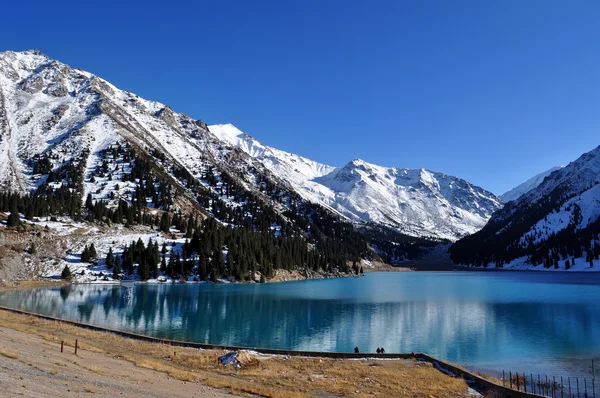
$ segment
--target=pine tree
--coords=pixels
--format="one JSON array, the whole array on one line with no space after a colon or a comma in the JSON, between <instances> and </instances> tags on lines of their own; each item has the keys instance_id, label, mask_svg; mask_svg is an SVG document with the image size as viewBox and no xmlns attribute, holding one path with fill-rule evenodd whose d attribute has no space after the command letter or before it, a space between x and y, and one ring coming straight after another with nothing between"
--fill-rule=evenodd
<instances>
[{"instance_id":1,"label":"pine tree","mask_svg":"<svg viewBox=\"0 0 600 398\"><path fill-rule=\"evenodd\" d=\"M181 260L180 255L178 252L175 256L174 265L174 274L177 273L183 278L184 277L183 264Z\"/></svg>"},{"instance_id":2,"label":"pine tree","mask_svg":"<svg viewBox=\"0 0 600 398\"><path fill-rule=\"evenodd\" d=\"M88 261L89 263L89 256L88 247L86 246L84 246L84 248L81 254L81 262L87 263Z\"/></svg>"},{"instance_id":3,"label":"pine tree","mask_svg":"<svg viewBox=\"0 0 600 398\"><path fill-rule=\"evenodd\" d=\"M225 270L225 264L223 258L223 254L221 250L217 250L213 255L213 260L215 273L219 275L219 276L224 274Z\"/></svg>"},{"instance_id":4,"label":"pine tree","mask_svg":"<svg viewBox=\"0 0 600 398\"><path fill-rule=\"evenodd\" d=\"M128 251L127 252L127 260L128 274L131 275L133 274L134 270L134 250L130 247Z\"/></svg>"},{"instance_id":5,"label":"pine tree","mask_svg":"<svg viewBox=\"0 0 600 398\"><path fill-rule=\"evenodd\" d=\"M68 280L69 280L72 278L72 274L68 266L66 264L61 273L61 279Z\"/></svg>"},{"instance_id":6,"label":"pine tree","mask_svg":"<svg viewBox=\"0 0 600 398\"><path fill-rule=\"evenodd\" d=\"M90 259L96 259L97 257L97 253L93 243L91 243L88 250L88 254Z\"/></svg>"},{"instance_id":7,"label":"pine tree","mask_svg":"<svg viewBox=\"0 0 600 398\"><path fill-rule=\"evenodd\" d=\"M206 259L204 255L203 255L199 257L198 262L198 273L200 280L207 280L208 276L208 273Z\"/></svg>"},{"instance_id":8,"label":"pine tree","mask_svg":"<svg viewBox=\"0 0 600 398\"><path fill-rule=\"evenodd\" d=\"M175 262L175 256L174 251L172 248L171 250L167 267L167 274L171 277L173 278L175 274L175 265L174 260Z\"/></svg>"},{"instance_id":9,"label":"pine tree","mask_svg":"<svg viewBox=\"0 0 600 398\"><path fill-rule=\"evenodd\" d=\"M141 261L138 267L138 273L142 281L145 281L149 279L150 275L150 271L148 265L146 261Z\"/></svg>"},{"instance_id":10,"label":"pine tree","mask_svg":"<svg viewBox=\"0 0 600 398\"><path fill-rule=\"evenodd\" d=\"M166 273L167 271L167 266L166 262L165 255L163 255L161 260L161 264L160 268L161 272Z\"/></svg>"},{"instance_id":11,"label":"pine tree","mask_svg":"<svg viewBox=\"0 0 600 398\"><path fill-rule=\"evenodd\" d=\"M14 201L10 207L10 214L7 220L7 225L8 227L12 227L20 225L20 218L18 213L18 209L16 200L12 200Z\"/></svg>"},{"instance_id":12,"label":"pine tree","mask_svg":"<svg viewBox=\"0 0 600 398\"><path fill-rule=\"evenodd\" d=\"M106 258L106 265L107 269L111 269L113 267L114 261L114 257L112 249L112 247L110 248Z\"/></svg>"},{"instance_id":13,"label":"pine tree","mask_svg":"<svg viewBox=\"0 0 600 398\"><path fill-rule=\"evenodd\" d=\"M191 239L193 235L194 219L193 215L191 214L190 213L189 218L187 224L186 238L189 239Z\"/></svg>"},{"instance_id":14,"label":"pine tree","mask_svg":"<svg viewBox=\"0 0 600 398\"><path fill-rule=\"evenodd\" d=\"M167 212L164 212L161 217L160 224L160 230L166 233L168 233L170 228L170 224L169 215Z\"/></svg>"},{"instance_id":15,"label":"pine tree","mask_svg":"<svg viewBox=\"0 0 600 398\"><path fill-rule=\"evenodd\" d=\"M86 201L85 205L87 209L92 209L94 207L93 204L92 194L90 193L88 193L86 200Z\"/></svg>"},{"instance_id":16,"label":"pine tree","mask_svg":"<svg viewBox=\"0 0 600 398\"><path fill-rule=\"evenodd\" d=\"M148 247L149 255L149 265L150 271L152 278L156 279L159 275L158 270L158 265L160 261L160 256L158 246L158 242L155 242L153 245L150 240Z\"/></svg>"},{"instance_id":17,"label":"pine tree","mask_svg":"<svg viewBox=\"0 0 600 398\"><path fill-rule=\"evenodd\" d=\"M117 256L115 259L114 263L113 272L113 279L119 279L119 275L121 272L121 267L120 258Z\"/></svg>"}]
</instances>

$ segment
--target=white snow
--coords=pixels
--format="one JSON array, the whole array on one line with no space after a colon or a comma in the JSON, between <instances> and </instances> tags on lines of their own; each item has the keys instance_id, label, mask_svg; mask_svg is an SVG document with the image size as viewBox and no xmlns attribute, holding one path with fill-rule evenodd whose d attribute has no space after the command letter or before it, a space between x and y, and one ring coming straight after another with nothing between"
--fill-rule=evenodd
<instances>
[{"instance_id":1,"label":"white snow","mask_svg":"<svg viewBox=\"0 0 600 398\"><path fill-rule=\"evenodd\" d=\"M453 240L481 229L494 211L501 207L501 201L492 194L458 178L422 169L400 169L379 166L357 159L340 168L324 165L305 158L266 146L230 124L209 126L209 130L219 139L242 150L258 160L278 177L286 181L304 198L327 207L352 220L374 222L392 227L410 235L423 236Z\"/></svg>"},{"instance_id":2,"label":"white snow","mask_svg":"<svg viewBox=\"0 0 600 398\"><path fill-rule=\"evenodd\" d=\"M589 262L586 261L585 257L580 257L575 259L575 263L571 265L569 269L566 269L564 260L559 261L559 268L554 268L554 266L546 268L542 265L533 266L532 264L527 261L527 257L525 256L512 260L511 262L504 264L502 268L496 268L499 270L504 270L511 271L509 270L530 271L553 272L593 272L600 271L600 262L594 260L594 267L590 267ZM488 268L495 268L495 263L488 264ZM572 258L568 260L572 263L573 259Z\"/></svg>"},{"instance_id":3,"label":"white snow","mask_svg":"<svg viewBox=\"0 0 600 398\"><path fill-rule=\"evenodd\" d=\"M40 154L50 154L53 170L79 157L87 150L85 193L93 193L93 200L104 199L115 187L117 182L98 178L94 184L88 178L100 161L98 152L114 143L126 141L146 149L155 149L166 156L165 169L176 163L198 179L209 165L218 164L233 172L248 189L258 189L253 167L263 167L305 199L323 205L344 217L358 222L369 221L389 226L411 235L443 238L453 240L480 229L495 210L500 207L500 200L490 193L457 178L424 170L413 170L381 167L357 160L343 167L334 167L264 145L231 125L210 126L208 134L202 123L174 111L161 103L143 99L132 93L121 90L101 78L50 59L37 51L0 53L0 128L5 115L8 128L0 145L0 184L20 192L30 191L39 185L45 177L32 175L29 160ZM222 197L230 206L236 205L232 198ZM214 192L221 195L215 187L208 187Z\"/></svg>"},{"instance_id":4,"label":"white snow","mask_svg":"<svg viewBox=\"0 0 600 398\"><path fill-rule=\"evenodd\" d=\"M565 166L557 166L538 174L531 178L514 188L506 192L499 197L505 202L516 200L524 194L530 191L540 185L546 177L556 170L559 170Z\"/></svg>"}]
</instances>

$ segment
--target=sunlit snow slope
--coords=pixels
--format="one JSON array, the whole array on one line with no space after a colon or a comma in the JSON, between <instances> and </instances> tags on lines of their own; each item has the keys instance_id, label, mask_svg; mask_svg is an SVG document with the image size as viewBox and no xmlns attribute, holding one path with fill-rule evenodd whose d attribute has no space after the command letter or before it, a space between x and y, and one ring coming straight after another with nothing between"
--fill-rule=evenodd
<instances>
[{"instance_id":1,"label":"sunlit snow slope","mask_svg":"<svg viewBox=\"0 0 600 398\"><path fill-rule=\"evenodd\" d=\"M333 209L351 219L371 222L392 227L406 234L452 240L475 232L483 227L494 211L501 207L501 200L491 193L456 177L423 169L405 169L377 166L358 159L353 160L343 167L334 167L318 163L303 157L263 145L254 138L228 124L209 126L209 131L221 140L241 149L251 156L261 161L264 166L293 187L305 198Z\"/></svg>"},{"instance_id":2,"label":"sunlit snow slope","mask_svg":"<svg viewBox=\"0 0 600 398\"><path fill-rule=\"evenodd\" d=\"M55 172L63 166L85 164L81 199L92 193L93 200L107 200L113 191L119 196L126 196L135 189L135 180L127 184L93 178L94 172L102 165L107 148L126 143L153 157L163 176L182 192L176 199L187 202L181 206L199 206L184 183L175 179L173 166L203 183L209 169L227 173L250 191L259 191L264 180L274 176L273 183L282 183L281 189L294 191L306 200L320 204L347 219L387 226L410 235L454 240L481 229L493 212L501 207L501 201L491 193L458 178L422 169L416 170L380 167L360 160L353 160L343 167L334 167L264 145L230 125L211 126L209 131L205 123L174 111L167 106L119 89L101 78L51 59L38 51L0 52L0 188L20 193L31 192L46 181L49 172L35 174L32 160L49 162L48 168ZM227 203L233 201L221 189L209 187ZM286 206L285 200L276 201L259 194L271 206ZM122 173L129 165L114 165ZM57 189L61 182L55 182L53 187Z\"/></svg>"},{"instance_id":3,"label":"sunlit snow slope","mask_svg":"<svg viewBox=\"0 0 600 398\"><path fill-rule=\"evenodd\" d=\"M530 191L540 185L544 180L548 176L553 172L560 169L564 166L558 166L550 169L534 176L521 184L510 190L501 195L500 198L505 202L516 200L524 194Z\"/></svg>"}]
</instances>

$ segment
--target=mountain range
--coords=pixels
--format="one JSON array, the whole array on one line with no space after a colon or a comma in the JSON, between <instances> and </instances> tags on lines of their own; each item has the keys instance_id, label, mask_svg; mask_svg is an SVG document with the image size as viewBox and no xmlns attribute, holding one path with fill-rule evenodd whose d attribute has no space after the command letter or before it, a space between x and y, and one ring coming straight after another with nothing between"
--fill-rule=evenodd
<instances>
[{"instance_id":1,"label":"mountain range","mask_svg":"<svg viewBox=\"0 0 600 398\"><path fill-rule=\"evenodd\" d=\"M0 183L4 188L23 193L30 192L46 179L46 175L33 173L31 160L49 154L51 170L66 164L87 153L85 170L87 174L102 161L100 153L114 144L126 142L147 153L154 151L198 178L209 165L216 165L240 179L248 190L257 189L257 183L250 175L257 170L306 200L321 205L343 220L368 223L391 228L405 235L452 241L479 230L503 203L495 195L462 179L429 170L382 167L356 159L341 167L334 167L266 146L231 125L208 126L203 122L179 113L160 103L143 99L132 93L120 90L108 82L87 72L69 67L36 51L27 51L21 53L7 52L0 54L0 118L2 129L2 141L0 145ZM103 186L85 181L82 198L92 191L94 200L106 197L116 184L111 182ZM184 195L182 206L199 207L188 195Z\"/></svg>"},{"instance_id":2,"label":"mountain range","mask_svg":"<svg viewBox=\"0 0 600 398\"><path fill-rule=\"evenodd\" d=\"M502 206L502 202L493 194L462 179L444 174L423 169L406 169L378 166L356 158L342 167L335 167L319 163L306 158L266 146L231 125L209 126L209 130L222 141L241 149L250 156L260 161L264 167L288 183L305 199L322 205L350 220L371 222L393 228L407 235L438 239L453 240L479 230L487 221L493 212Z\"/></svg>"},{"instance_id":3,"label":"mountain range","mask_svg":"<svg viewBox=\"0 0 600 398\"><path fill-rule=\"evenodd\" d=\"M181 277L188 273L234 275L238 278L253 278L255 270L273 276L273 269L347 271L348 264L370 264L374 261L397 263L420 256L426 248L440 242L456 242L451 249L453 262L471 265L502 266L517 262L553 264L594 252L599 209L596 188L599 169L598 148L563 168L554 168L531 179L500 197L460 178L429 170L382 167L357 158L340 167L324 164L265 145L230 124L211 125L178 112L161 103L145 99L119 88L92 74L72 67L33 51L0 53L0 211L8 218L5 224L15 226L22 220L69 231L84 230L99 234L95 241L100 259L113 249L136 268L145 262L136 257L127 258L130 240L149 239L164 243L163 262L193 253L192 261L179 266ZM67 244L69 252L87 250L90 240L70 237ZM87 267L73 257L54 262L53 274L67 262L76 263L85 274ZM160 271L174 277L173 264ZM203 238L211 243L201 247ZM579 245L569 240L574 235Z\"/></svg>"}]
</instances>

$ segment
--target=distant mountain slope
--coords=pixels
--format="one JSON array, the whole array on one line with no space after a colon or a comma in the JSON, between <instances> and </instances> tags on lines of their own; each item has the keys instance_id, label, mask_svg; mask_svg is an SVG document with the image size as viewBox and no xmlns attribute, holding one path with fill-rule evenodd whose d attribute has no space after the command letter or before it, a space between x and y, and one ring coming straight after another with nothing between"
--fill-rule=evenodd
<instances>
[{"instance_id":1,"label":"distant mountain slope","mask_svg":"<svg viewBox=\"0 0 600 398\"><path fill-rule=\"evenodd\" d=\"M108 242L117 227L140 228L146 233L189 240L185 247L168 256L178 264L164 265L163 270L174 278L194 275L205 280L208 274L241 279L253 279L254 270L271 277L276 269L327 272L348 271L349 264L374 256L365 237L355 230L354 226L329 211L303 199L284 182L243 151L226 144L209 132L204 122L174 111L167 106L119 89L101 78L51 59L38 51L0 52L0 213L0 225L19 229L23 218L28 222L60 220L66 223L84 222L108 228ZM140 241L134 249L118 248L132 275L134 263L149 265L140 254L144 250ZM155 274L158 258L154 252L150 274ZM148 279L149 272L139 274L141 279Z\"/></svg>"},{"instance_id":2,"label":"distant mountain slope","mask_svg":"<svg viewBox=\"0 0 600 398\"><path fill-rule=\"evenodd\" d=\"M600 146L562 168L554 171L544 178L540 185L534 188L513 201L507 203L504 208L496 212L482 230L455 243L451 249L452 260L456 263L480 266L488 266L528 268L571 269L581 270L590 269L590 265L600 257L600 184Z\"/></svg>"},{"instance_id":3,"label":"distant mountain slope","mask_svg":"<svg viewBox=\"0 0 600 398\"><path fill-rule=\"evenodd\" d=\"M501 207L501 201L491 193L473 185L459 178L423 169L405 169L377 166L358 159L353 160L343 167L336 168L266 146L231 125L209 126L209 130L219 139L239 148L259 161L268 169L280 178L286 181L304 198L332 209L352 220L371 222L391 227L405 234L453 241L478 230L484 225L494 211Z\"/></svg>"},{"instance_id":4,"label":"distant mountain slope","mask_svg":"<svg viewBox=\"0 0 600 398\"><path fill-rule=\"evenodd\" d=\"M363 259L397 263L418 256L432 241L418 237L454 240L481 227L501 202L493 195L458 178L423 170L385 168L357 160L337 168L263 145L230 125L210 127L163 104L129 93L90 73L70 67L37 51L6 52L0 54L0 227L19 228L20 219L32 223L54 222L57 228L73 223L84 229L106 228L102 242L119 242L110 235L117 229L139 228L142 236L160 235L183 258L193 252L194 257L176 265L166 265L173 279L195 270L201 276L199 261L210 261L203 269L218 269L222 277L251 278L250 270L272 275L275 269L334 272ZM125 247L114 248L129 265L138 264L140 247L133 258L127 257ZM68 250L83 251L83 244ZM163 258L172 258L176 253L168 252ZM221 263L221 250L228 253Z\"/></svg>"},{"instance_id":5,"label":"distant mountain slope","mask_svg":"<svg viewBox=\"0 0 600 398\"><path fill-rule=\"evenodd\" d=\"M517 199L524 194L528 192L541 184L546 177L556 170L560 170L563 166L557 166L538 174L519 185L501 195L500 198L502 201L507 202L512 201Z\"/></svg>"}]
</instances>

